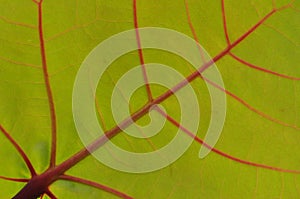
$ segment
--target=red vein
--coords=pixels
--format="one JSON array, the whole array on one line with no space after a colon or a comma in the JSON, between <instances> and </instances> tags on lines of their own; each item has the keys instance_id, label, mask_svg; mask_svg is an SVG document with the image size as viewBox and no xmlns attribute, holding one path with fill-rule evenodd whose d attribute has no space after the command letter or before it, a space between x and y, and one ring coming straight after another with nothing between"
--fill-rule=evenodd
<instances>
[{"instance_id":1,"label":"red vein","mask_svg":"<svg viewBox=\"0 0 300 199\"><path fill-rule=\"evenodd\" d=\"M35 4L38 4L42 3L43 0L40 0L40 2L36 0L32 0Z\"/></svg>"},{"instance_id":2,"label":"red vein","mask_svg":"<svg viewBox=\"0 0 300 199\"><path fill-rule=\"evenodd\" d=\"M194 27L191 20L189 8L188 2L189 1L185 0L185 5L187 18L190 29L193 35L194 39L197 43L197 46L200 53L201 59L204 63L205 62L205 58L203 50L201 46Z\"/></svg>"},{"instance_id":3,"label":"red vein","mask_svg":"<svg viewBox=\"0 0 300 199\"><path fill-rule=\"evenodd\" d=\"M49 189L45 192L46 194L46 195L50 197L52 199L57 199L57 198Z\"/></svg>"},{"instance_id":4,"label":"red vein","mask_svg":"<svg viewBox=\"0 0 300 199\"><path fill-rule=\"evenodd\" d=\"M134 24L136 34L136 38L138 47L138 51L140 62L142 69L142 70L144 81L146 85L146 89L148 97L148 100L151 101L153 100L153 98L149 83L146 69L143 55L140 38L139 32L138 28L139 28L138 24L137 13L137 9L136 0L133 0Z\"/></svg>"},{"instance_id":5,"label":"red vein","mask_svg":"<svg viewBox=\"0 0 300 199\"><path fill-rule=\"evenodd\" d=\"M162 110L159 107L158 109L154 109L156 110L169 121L174 125L179 128L189 136L193 138L196 141L201 144L208 149L209 149L216 153L217 154L229 159L233 160L233 161L251 166L262 168L270 170L273 170L281 172L291 173L300 174L300 171L296 170L292 170L275 167L270 166L262 164L252 162L235 157L221 151L212 147L187 129L180 124L174 119Z\"/></svg>"},{"instance_id":6,"label":"red vein","mask_svg":"<svg viewBox=\"0 0 300 199\"><path fill-rule=\"evenodd\" d=\"M268 120L284 126L292 128L298 130L300 130L300 127L286 123L280 120L276 119L257 109L256 109L249 104L245 101L240 98L231 92L222 87L206 78L202 76L199 76L207 82L212 85L216 88L224 92L231 97L245 106L245 107L261 116Z\"/></svg>"},{"instance_id":7,"label":"red vein","mask_svg":"<svg viewBox=\"0 0 300 199\"><path fill-rule=\"evenodd\" d=\"M11 143L16 149L23 159L27 166L31 174L31 176L35 176L36 174L35 170L31 163L29 159L23 150L20 146L5 129L1 124L0 126L0 130Z\"/></svg>"},{"instance_id":8,"label":"red vein","mask_svg":"<svg viewBox=\"0 0 300 199\"><path fill-rule=\"evenodd\" d=\"M48 166L52 167L55 166L56 162L56 141L57 137L56 120L56 116L54 103L53 96L49 79L46 57L45 43L44 41L42 15L42 0L39 1L41 2L33 1L37 3L38 7L38 26L39 34L40 46L40 50L42 62L43 72L46 89L47 93L49 106L51 121L51 150L50 165Z\"/></svg>"},{"instance_id":9,"label":"red vein","mask_svg":"<svg viewBox=\"0 0 300 199\"><path fill-rule=\"evenodd\" d=\"M229 55L237 61L251 68L267 73L280 77L293 80L300 80L300 78L296 77L294 77L282 74L266 69L265 69L261 67L259 67L246 61L242 59L230 52L229 51Z\"/></svg>"},{"instance_id":10,"label":"red vein","mask_svg":"<svg viewBox=\"0 0 300 199\"><path fill-rule=\"evenodd\" d=\"M221 0L222 13L223 27L226 40L227 44L230 45L230 41L228 31L226 19L225 6L225 0Z\"/></svg>"},{"instance_id":11,"label":"red vein","mask_svg":"<svg viewBox=\"0 0 300 199\"><path fill-rule=\"evenodd\" d=\"M29 180L30 179L18 178L12 178L8 177L0 176L0 179L9 180L7 181L21 182L28 182Z\"/></svg>"},{"instance_id":12,"label":"red vein","mask_svg":"<svg viewBox=\"0 0 300 199\"><path fill-rule=\"evenodd\" d=\"M103 190L107 192L115 195L121 198L128 199L132 199L134 198L122 192L105 185L101 184L88 180L72 176L67 175L63 175L59 178L61 179L69 181L71 181L87 185L92 186L99 189Z\"/></svg>"}]
</instances>

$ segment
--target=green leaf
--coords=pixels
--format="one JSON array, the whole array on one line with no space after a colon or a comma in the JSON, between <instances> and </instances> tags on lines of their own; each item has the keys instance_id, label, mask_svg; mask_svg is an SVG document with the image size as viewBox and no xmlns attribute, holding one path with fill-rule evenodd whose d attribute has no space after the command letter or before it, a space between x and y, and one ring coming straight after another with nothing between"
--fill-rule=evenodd
<instances>
[{"instance_id":1,"label":"green leaf","mask_svg":"<svg viewBox=\"0 0 300 199\"><path fill-rule=\"evenodd\" d=\"M224 53L216 63L222 75L227 93L227 113L225 125L220 138L215 146L216 150L203 159L197 158L201 145L196 139L182 157L167 167L157 171L141 174L124 173L107 167L92 156L86 158L67 171L68 175L80 177L110 187L135 198L300 198L299 160L300 120L300 46L300 6L299 1L281 0L255 1L244 1L224 0L224 7L229 38L232 44L238 41L229 52ZM0 58L0 124L24 151L38 174L43 173L48 168L51 154L51 117L47 93L44 80L42 56L40 42L38 1L0 0L1 5L0 22L1 31L0 36L1 47ZM45 54L55 109L57 128L57 148L56 163L59 165L84 147L76 131L72 113L72 95L75 78L81 64L90 51L101 42L114 34L134 28L134 2L113 0L109 1L92 0L80 1L56 1L44 0L42 4L42 21L45 45ZM175 30L196 39L193 28L199 42L212 57L218 56L228 47L223 26L222 1L196 0L174 1L136 1L138 27L161 27ZM141 64L138 51L134 51L119 58L108 69L98 85L97 96L99 124L107 131L116 125L112 116L110 104L112 92L119 78L130 69ZM122 132L112 139L112 142L126 150L139 153L153 151L162 147L172 140L178 129L172 122L167 122L159 134L149 139L136 139ZM2 130L0 137L0 176L13 178L30 179L31 175L22 158ZM101 189L66 180L59 180L50 185L51 192L59 198L117 198L117 196ZM168 52L152 49L143 49L143 57L146 63L159 63L168 65L186 77L194 71L191 65L178 56ZM197 94L201 116L199 131L193 133L203 140L210 121L210 97L205 83L200 77L190 83ZM11 198L26 184L0 179L0 198ZM132 113L136 111L146 103L148 98L145 86L141 88L132 95L129 106ZM180 119L180 108L177 99L173 96L161 102L168 114L176 120ZM166 88L156 85L151 85L153 96L157 97L166 91ZM136 123L143 125L149 124L150 118L147 114ZM238 39L253 27L255 27L246 37Z\"/></svg>"}]
</instances>

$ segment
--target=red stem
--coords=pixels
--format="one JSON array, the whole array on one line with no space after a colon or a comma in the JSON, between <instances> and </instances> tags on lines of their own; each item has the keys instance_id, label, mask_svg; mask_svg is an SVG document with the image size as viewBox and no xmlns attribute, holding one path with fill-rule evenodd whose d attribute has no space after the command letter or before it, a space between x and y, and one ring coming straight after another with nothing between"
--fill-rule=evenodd
<instances>
[{"instance_id":1,"label":"red stem","mask_svg":"<svg viewBox=\"0 0 300 199\"><path fill-rule=\"evenodd\" d=\"M61 178L59 179L68 180L66 181L71 181L87 185L92 186L96 188L100 189L124 199L132 199L134 198L122 192L112 188L105 185L101 184L88 180L72 176L67 175L63 175L59 177Z\"/></svg>"},{"instance_id":2,"label":"red stem","mask_svg":"<svg viewBox=\"0 0 300 199\"><path fill-rule=\"evenodd\" d=\"M37 3L38 7L38 28L40 44L40 51L41 55L43 72L44 80L46 88L50 113L51 121L51 148L50 163L49 167L54 167L56 163L56 143L57 137L56 116L55 109L52 91L49 78L47 63L46 58L46 52L44 39L42 19L42 0L41 1Z\"/></svg>"}]
</instances>

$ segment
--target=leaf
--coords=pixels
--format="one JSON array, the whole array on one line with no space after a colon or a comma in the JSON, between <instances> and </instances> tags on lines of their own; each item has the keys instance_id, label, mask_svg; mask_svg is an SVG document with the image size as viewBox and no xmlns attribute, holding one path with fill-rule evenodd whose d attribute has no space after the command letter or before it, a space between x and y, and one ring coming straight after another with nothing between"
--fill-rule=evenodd
<instances>
[{"instance_id":1,"label":"leaf","mask_svg":"<svg viewBox=\"0 0 300 199\"><path fill-rule=\"evenodd\" d=\"M51 141L55 135L53 125L56 115L57 135L56 165L59 165L84 147L77 133L72 116L72 92L76 75L82 62L92 49L107 38L117 33L137 27L162 27L176 30L185 34L198 41L212 57L219 57L216 62L224 81L227 98L227 115L224 128L213 152L203 159L198 158L201 141L205 136L209 124L211 103L205 82L199 77L191 82L200 103L201 117L199 132L191 132L198 136L185 154L174 163L158 171L142 174L131 174L114 170L102 164L91 155L76 164L55 182L46 190L44 198L83 198L87 195L91 198L114 198L130 196L136 198L299 198L300 192L299 164L300 116L300 69L298 65L300 61L299 38L299 2L286 0L268 1L216 1L200 0L168 1L136 1L137 23L134 23L134 1L49 1L13 1L1 0L0 25L1 29L0 76L0 125L2 133L0 138L1 176L6 178L0 180L1 198L12 198L26 183L7 178L16 178L25 181L35 175L22 160L28 158L37 174L42 174L49 166L51 154ZM183 59L171 53L152 49L144 49L126 54L113 62L99 83L97 91L97 102L99 122L105 130L109 130L115 126L110 107L111 94L119 78L130 69L142 63L141 56L145 63L160 63L170 66L185 76L191 75L193 68ZM135 152L148 152L161 148L173 138L179 127L169 120L159 135L149 139L135 139L122 132L111 140L124 149ZM146 87L141 87L132 97L129 105L133 114L148 101ZM180 106L173 95L162 103L168 114L176 120L180 119ZM53 95L54 110L49 111L49 102L51 98L45 82L45 62L49 79L49 87ZM155 85L150 86L154 98L165 92L166 88ZM136 123L146 124L151 120L147 114ZM38 21L42 22L43 35L40 31ZM44 40L44 49L40 40Z\"/></svg>"}]
</instances>

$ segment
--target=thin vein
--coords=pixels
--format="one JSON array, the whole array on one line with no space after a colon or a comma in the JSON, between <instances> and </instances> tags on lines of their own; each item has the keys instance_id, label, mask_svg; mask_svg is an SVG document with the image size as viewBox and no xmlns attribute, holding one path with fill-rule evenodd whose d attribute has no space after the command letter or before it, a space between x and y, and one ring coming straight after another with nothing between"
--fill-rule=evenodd
<instances>
[{"instance_id":1,"label":"thin vein","mask_svg":"<svg viewBox=\"0 0 300 199\"><path fill-rule=\"evenodd\" d=\"M220 90L236 100L237 101L244 105L245 107L261 116L266 119L270 121L281 125L287 127L292 128L296 130L300 130L300 127L299 127L295 125L289 124L275 118L274 118L267 114L257 109L256 109L249 104L245 101L238 97L236 95L222 87L217 84L206 78L201 76L201 78L205 80L207 82L212 85L216 88Z\"/></svg>"},{"instance_id":2,"label":"thin vein","mask_svg":"<svg viewBox=\"0 0 300 199\"><path fill-rule=\"evenodd\" d=\"M229 55L237 61L243 64L244 65L245 65L256 70L270 74L283 78L293 80L300 80L300 78L298 77L289 76L284 74L279 73L263 68L250 63L240 58L234 54L230 52Z\"/></svg>"},{"instance_id":3,"label":"thin vein","mask_svg":"<svg viewBox=\"0 0 300 199\"><path fill-rule=\"evenodd\" d=\"M0 123L0 130L4 135L16 149L23 159L28 168L30 172L32 177L37 175L35 170L31 162L26 154L20 146L6 130Z\"/></svg>"},{"instance_id":4,"label":"thin vein","mask_svg":"<svg viewBox=\"0 0 300 199\"><path fill-rule=\"evenodd\" d=\"M230 45L230 41L228 31L226 18L225 5L225 0L221 0L222 14L223 27L226 40L227 44Z\"/></svg>"},{"instance_id":5,"label":"thin vein","mask_svg":"<svg viewBox=\"0 0 300 199\"><path fill-rule=\"evenodd\" d=\"M136 0L133 0L133 6L134 24L136 36L137 46L138 44L138 50L139 58L142 69L143 76L146 87L147 94L148 96L148 100L151 101L153 100L153 98L149 83L147 73L142 49L141 44L140 36L138 28L139 28L138 24L137 13L137 5Z\"/></svg>"},{"instance_id":6,"label":"thin vein","mask_svg":"<svg viewBox=\"0 0 300 199\"><path fill-rule=\"evenodd\" d=\"M12 178L8 177L0 176L0 179L11 181L18 182L28 182L29 180L30 179L20 178Z\"/></svg>"},{"instance_id":7,"label":"thin vein","mask_svg":"<svg viewBox=\"0 0 300 199\"><path fill-rule=\"evenodd\" d=\"M155 109L157 111L163 116L170 122L174 125L180 129L189 136L194 139L194 140L208 149L209 149L215 153L222 156L226 158L234 161L239 163L247 165L261 168L271 170L288 173L300 174L300 171L298 170L293 170L280 168L262 164L252 162L245 160L232 156L213 147L206 143L201 139L194 134L179 123L169 115L159 108Z\"/></svg>"},{"instance_id":8,"label":"thin vein","mask_svg":"<svg viewBox=\"0 0 300 199\"><path fill-rule=\"evenodd\" d=\"M189 26L190 29L193 35L194 39L197 43L197 47L200 53L201 58L202 62L203 62L207 61L205 60L205 56L203 50L201 46L198 38L194 27L191 19L189 8L188 0L185 0L185 9L186 13Z\"/></svg>"},{"instance_id":9,"label":"thin vein","mask_svg":"<svg viewBox=\"0 0 300 199\"><path fill-rule=\"evenodd\" d=\"M134 198L130 196L125 193L122 192L108 186L95 182L81 178L73 176L67 175L64 175L60 176L60 179L70 181L79 183L95 187L96 188L103 190L107 192L115 195L121 198L128 199L132 199Z\"/></svg>"}]
</instances>

